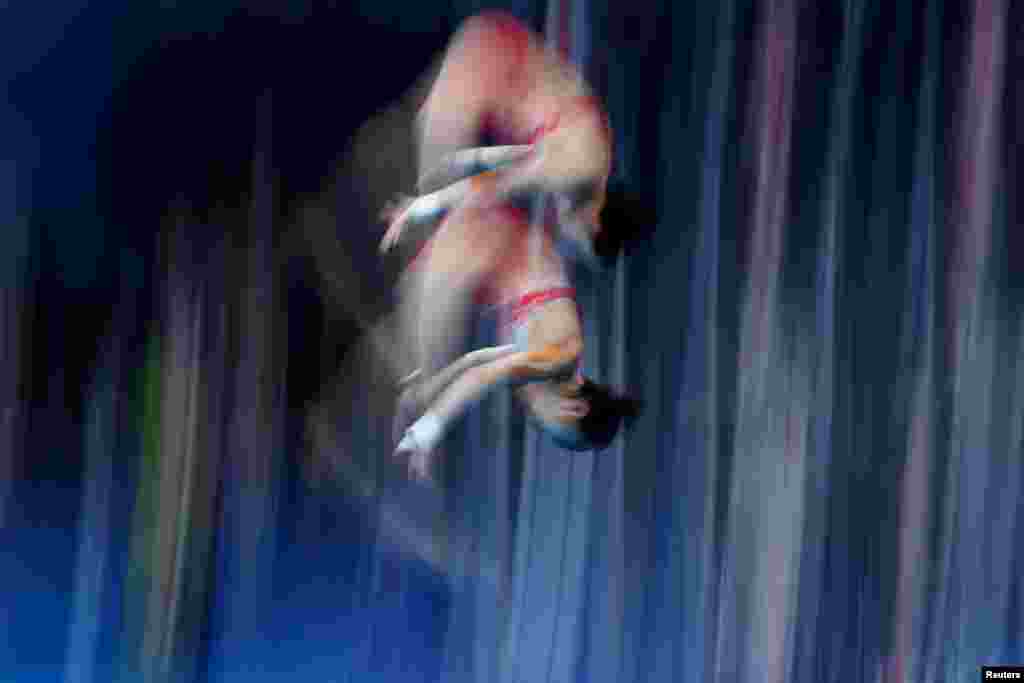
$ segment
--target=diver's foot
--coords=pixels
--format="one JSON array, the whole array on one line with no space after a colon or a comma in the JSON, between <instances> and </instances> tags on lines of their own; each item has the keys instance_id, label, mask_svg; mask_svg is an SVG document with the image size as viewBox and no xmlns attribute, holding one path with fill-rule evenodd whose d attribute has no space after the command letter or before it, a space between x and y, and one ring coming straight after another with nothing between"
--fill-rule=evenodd
<instances>
[{"instance_id":1,"label":"diver's foot","mask_svg":"<svg viewBox=\"0 0 1024 683\"><path fill-rule=\"evenodd\" d=\"M396 448L395 455L398 459L406 460L408 472L411 477L424 483L431 483L431 468L436 456L436 449L440 446L445 429L445 423L443 418L430 412L426 412L413 423L404 433Z\"/></svg>"},{"instance_id":2,"label":"diver's foot","mask_svg":"<svg viewBox=\"0 0 1024 683\"><path fill-rule=\"evenodd\" d=\"M436 452L431 450L419 450L410 455L408 467L408 472L411 479L421 484L433 487L435 483L433 476L433 467L436 457Z\"/></svg>"},{"instance_id":3,"label":"diver's foot","mask_svg":"<svg viewBox=\"0 0 1024 683\"><path fill-rule=\"evenodd\" d=\"M418 396L418 382L411 376L399 382L402 389L397 401L392 429L392 443L398 443L407 430L424 411Z\"/></svg>"},{"instance_id":4,"label":"diver's foot","mask_svg":"<svg viewBox=\"0 0 1024 683\"><path fill-rule=\"evenodd\" d=\"M411 480L424 485L432 487L436 485L432 473L437 454L436 450L418 441L413 430L408 430L399 442L394 454L395 458L405 462L407 473Z\"/></svg>"}]
</instances>

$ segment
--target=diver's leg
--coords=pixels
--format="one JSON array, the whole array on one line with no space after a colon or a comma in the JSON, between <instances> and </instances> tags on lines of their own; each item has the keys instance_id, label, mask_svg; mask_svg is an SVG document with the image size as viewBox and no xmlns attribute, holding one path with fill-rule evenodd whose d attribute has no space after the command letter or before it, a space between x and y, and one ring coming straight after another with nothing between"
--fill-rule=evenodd
<instances>
[{"instance_id":1,"label":"diver's leg","mask_svg":"<svg viewBox=\"0 0 1024 683\"><path fill-rule=\"evenodd\" d=\"M417 417L422 407L421 388L429 385L432 378L452 362L462 351L473 300L479 288L496 268L499 250L506 233L499 222L495 224L487 220L487 212L470 209L457 209L447 218L406 277L403 287L403 327L411 349L417 376L404 389L394 427L396 437Z\"/></svg>"}]
</instances>

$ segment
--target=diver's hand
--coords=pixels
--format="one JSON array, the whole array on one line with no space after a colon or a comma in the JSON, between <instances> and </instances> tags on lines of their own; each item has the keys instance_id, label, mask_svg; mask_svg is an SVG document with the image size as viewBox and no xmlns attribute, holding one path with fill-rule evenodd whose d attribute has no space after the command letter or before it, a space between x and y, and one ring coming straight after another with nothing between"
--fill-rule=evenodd
<instances>
[{"instance_id":1,"label":"diver's hand","mask_svg":"<svg viewBox=\"0 0 1024 683\"><path fill-rule=\"evenodd\" d=\"M421 482L428 483L432 481L431 472L431 467L434 460L435 450L443 433L443 425L440 419L431 413L427 413L421 417L406 430L395 451L395 457L407 461L407 467L410 477Z\"/></svg>"},{"instance_id":2,"label":"diver's hand","mask_svg":"<svg viewBox=\"0 0 1024 683\"><path fill-rule=\"evenodd\" d=\"M384 253L395 247L401 239L404 230L410 221L416 209L416 199L400 194L396 199L385 205L380 215L381 219L388 223L388 228L380 244L380 252Z\"/></svg>"},{"instance_id":3,"label":"diver's hand","mask_svg":"<svg viewBox=\"0 0 1024 683\"><path fill-rule=\"evenodd\" d=\"M423 377L423 373L422 368L417 368L410 373L399 380L398 381L398 387L401 389L406 389L422 381Z\"/></svg>"},{"instance_id":4,"label":"diver's hand","mask_svg":"<svg viewBox=\"0 0 1024 683\"><path fill-rule=\"evenodd\" d=\"M423 484L432 485L434 481L432 474L432 467L435 455L434 451L421 450L413 452L409 458L408 470L410 478Z\"/></svg>"}]
</instances>

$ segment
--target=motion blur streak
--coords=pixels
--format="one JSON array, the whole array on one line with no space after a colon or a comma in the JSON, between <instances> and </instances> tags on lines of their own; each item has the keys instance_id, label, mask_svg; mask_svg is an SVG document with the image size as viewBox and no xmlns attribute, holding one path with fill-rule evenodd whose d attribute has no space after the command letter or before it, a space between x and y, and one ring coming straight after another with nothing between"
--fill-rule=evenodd
<instances>
[{"instance_id":1,"label":"motion blur streak","mask_svg":"<svg viewBox=\"0 0 1024 683\"><path fill-rule=\"evenodd\" d=\"M107 359L108 365L100 371L92 388L91 409L87 424L85 489L79 516L78 542L73 603L65 670L67 683L89 683L103 679L95 673L95 664L99 651L99 638L103 625L101 621L101 598L108 578L111 537L112 491L115 483L111 445L116 439L117 419L117 400L115 370L109 363L117 361L117 356Z\"/></svg>"},{"instance_id":2,"label":"motion blur streak","mask_svg":"<svg viewBox=\"0 0 1024 683\"><path fill-rule=\"evenodd\" d=\"M20 323L27 314L23 281L29 274L29 238L28 201L32 159L23 159L20 165L16 159L0 154L0 229L3 235L4 248L0 257L0 530L7 523L7 507L11 500L10 490L15 464L15 453L23 448L25 416L18 389L26 379L21 346L23 330ZM32 139L22 127L12 124L12 113L6 109L0 110L0 125L4 125L10 135ZM13 157L12 150L5 150Z\"/></svg>"},{"instance_id":3,"label":"motion blur streak","mask_svg":"<svg viewBox=\"0 0 1024 683\"><path fill-rule=\"evenodd\" d=\"M1019 457L1006 458L1009 449L1020 445L1008 443L1008 429L1021 418L1014 409L1020 386L1006 386L997 374L1016 378L1019 355L1007 332L1018 334L1020 330L1005 330L993 313L991 250L994 242L995 178L1000 140L1000 123L996 116L1002 95L1006 15L1006 5L1000 0L977 0L970 5L970 22L959 136L960 143L951 231L954 244L949 282L951 303L948 347L952 357L952 424L948 503L955 514L945 532L952 536L945 595L946 617L952 621L944 639L956 645L946 652L971 652L986 662L1002 661L999 627L1007 616L1012 557L1005 542L1012 530L1005 515L999 512L999 500L1019 500ZM974 674L973 662L950 656L946 661L947 678L963 678Z\"/></svg>"},{"instance_id":4,"label":"motion blur streak","mask_svg":"<svg viewBox=\"0 0 1024 683\"><path fill-rule=\"evenodd\" d=\"M936 311L936 223L934 155L932 148L936 127L935 99L937 95L938 2L930 2L926 15L923 74L918 106L918 133L915 141L914 180L910 196L909 273L905 298L901 346L907 410L907 459L902 476L898 558L897 601L893 615L893 649L884 680L888 683L922 679L927 658L923 656L926 592L917 572L922 557L931 557L927 524L933 497L930 456L937 443L935 438L937 419L935 401L936 384L934 334Z\"/></svg>"},{"instance_id":5,"label":"motion blur streak","mask_svg":"<svg viewBox=\"0 0 1024 683\"><path fill-rule=\"evenodd\" d=\"M723 574L726 585L722 592L735 597L722 617L716 675L721 678L780 683L789 677L793 617L803 529L807 426L810 407L808 356L803 338L788 339L778 302L789 167L793 98L793 62L796 43L795 5L787 0L768 0L762 5L757 50L761 57L752 83L751 140L754 151L752 224L747 293L741 316L740 372L738 376L734 474L730 496L729 549ZM768 392L773 386L781 389L784 400Z\"/></svg>"}]
</instances>

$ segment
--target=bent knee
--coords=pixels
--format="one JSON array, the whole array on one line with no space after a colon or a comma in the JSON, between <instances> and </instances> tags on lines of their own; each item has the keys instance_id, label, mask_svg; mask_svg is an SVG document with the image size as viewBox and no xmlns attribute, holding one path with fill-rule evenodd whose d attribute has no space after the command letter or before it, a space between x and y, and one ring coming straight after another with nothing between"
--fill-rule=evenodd
<instances>
[{"instance_id":1,"label":"bent knee","mask_svg":"<svg viewBox=\"0 0 1024 683\"><path fill-rule=\"evenodd\" d=\"M525 55L531 40L530 30L512 14L499 10L489 10L471 17L464 22L458 32L457 43L462 46L485 50L492 54L504 54L516 61L521 60Z\"/></svg>"},{"instance_id":2,"label":"bent knee","mask_svg":"<svg viewBox=\"0 0 1024 683\"><path fill-rule=\"evenodd\" d=\"M569 366L577 364L581 359L583 351L583 341L580 335L571 335L560 342L548 344L537 350L528 353L529 362L534 370L541 371L550 371L554 372Z\"/></svg>"},{"instance_id":3,"label":"bent knee","mask_svg":"<svg viewBox=\"0 0 1024 683\"><path fill-rule=\"evenodd\" d=\"M474 16L464 22L458 31L450 49L448 59L459 63L461 68L471 75L474 84L491 92L502 93L504 88L510 87L519 82L529 62L531 51L532 37L528 28L512 15L501 11L491 11Z\"/></svg>"}]
</instances>

